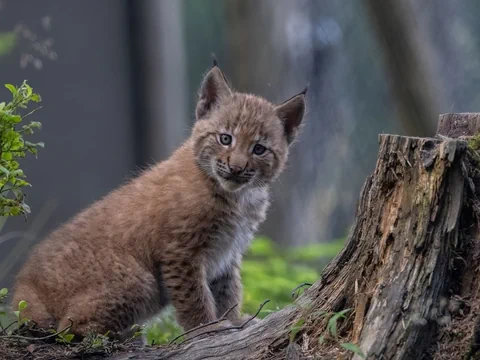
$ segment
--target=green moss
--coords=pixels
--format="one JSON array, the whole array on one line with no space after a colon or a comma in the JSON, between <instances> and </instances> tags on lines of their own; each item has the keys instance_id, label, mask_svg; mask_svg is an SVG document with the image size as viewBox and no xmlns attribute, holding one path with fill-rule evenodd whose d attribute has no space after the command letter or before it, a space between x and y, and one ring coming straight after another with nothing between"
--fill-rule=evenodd
<instances>
[{"instance_id":1,"label":"green moss","mask_svg":"<svg viewBox=\"0 0 480 360\"><path fill-rule=\"evenodd\" d=\"M468 141L468 147L473 150L476 151L480 150L480 132L471 137Z\"/></svg>"}]
</instances>

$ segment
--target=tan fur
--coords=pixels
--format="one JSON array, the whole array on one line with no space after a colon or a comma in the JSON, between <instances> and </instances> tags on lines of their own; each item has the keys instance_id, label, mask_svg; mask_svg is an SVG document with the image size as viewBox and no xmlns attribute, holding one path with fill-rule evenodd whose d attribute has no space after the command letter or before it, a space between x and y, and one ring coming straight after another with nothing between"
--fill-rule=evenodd
<instances>
[{"instance_id":1,"label":"tan fur","mask_svg":"<svg viewBox=\"0 0 480 360\"><path fill-rule=\"evenodd\" d=\"M296 134L304 113L304 92L277 107L256 96L232 92L220 69L215 65L205 77L200 91L197 109L197 120L190 138L167 160L158 164L137 178L98 201L55 231L35 248L17 278L12 306L16 306L21 299L29 303L22 315L33 320L41 327L54 326L61 330L73 321L72 333L83 335L90 330L120 332L154 315L171 302L175 308L179 324L186 329L214 320L235 304L240 304L229 316L232 321L238 318L242 297L242 288L239 271L242 257L260 223L264 221L269 203L268 186L284 169L289 146ZM258 142L269 149L264 155L255 155L252 149ZM234 139L229 146L221 145L219 135L229 133ZM231 168L241 172L229 180Z\"/></svg>"}]
</instances>

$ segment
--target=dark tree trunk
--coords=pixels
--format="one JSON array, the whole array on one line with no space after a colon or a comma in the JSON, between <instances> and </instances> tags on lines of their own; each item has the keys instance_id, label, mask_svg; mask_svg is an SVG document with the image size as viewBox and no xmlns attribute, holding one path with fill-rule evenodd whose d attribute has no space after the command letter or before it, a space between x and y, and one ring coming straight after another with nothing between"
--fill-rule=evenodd
<instances>
[{"instance_id":1,"label":"dark tree trunk","mask_svg":"<svg viewBox=\"0 0 480 360\"><path fill-rule=\"evenodd\" d=\"M433 133L439 108L444 106L442 87L438 83L439 79L436 75L436 60L429 46L430 41L425 41L427 36L417 24L414 10L408 0L385 0L381 1L367 0L365 4L367 11L370 16L374 31L384 55L386 68L392 91L396 99L398 116L407 134L414 136L427 136Z\"/></svg>"},{"instance_id":2,"label":"dark tree trunk","mask_svg":"<svg viewBox=\"0 0 480 360\"><path fill-rule=\"evenodd\" d=\"M313 356L317 359L361 358L357 355L349 354L338 345L343 342L354 342L371 359L463 359L469 351L476 321L476 312L480 310L477 300L480 288L476 279L476 272L480 265L480 246L476 246L480 202L476 194L480 181L478 167L480 156L465 140L458 140L451 137L472 135L477 125L465 126L464 117L470 122L479 122L480 115L442 115L439 138L418 138L389 135L380 135L380 149L374 173L368 177L361 192L355 221L345 247L325 269L320 280L311 287L291 306L272 314L258 324L241 331L220 332L213 335L195 339L174 347L151 348L145 352L118 356L117 359L130 359L134 356L144 359L301 359ZM322 316L323 312L336 312L351 308L344 320L338 323L338 340L327 334L326 328L328 316ZM300 319L304 321L292 344L290 340L291 329ZM320 344L318 340L323 334L327 340Z\"/></svg>"}]
</instances>

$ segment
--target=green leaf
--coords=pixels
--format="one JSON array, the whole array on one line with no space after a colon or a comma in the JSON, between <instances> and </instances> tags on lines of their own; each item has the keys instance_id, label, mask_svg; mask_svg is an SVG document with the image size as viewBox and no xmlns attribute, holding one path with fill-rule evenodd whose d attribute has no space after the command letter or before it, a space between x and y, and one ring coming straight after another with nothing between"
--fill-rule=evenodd
<instances>
[{"instance_id":1,"label":"green leaf","mask_svg":"<svg viewBox=\"0 0 480 360\"><path fill-rule=\"evenodd\" d=\"M21 207L24 212L24 213L29 214L31 213L31 209L30 209L29 205L25 204L27 203L22 202Z\"/></svg>"},{"instance_id":2,"label":"green leaf","mask_svg":"<svg viewBox=\"0 0 480 360\"><path fill-rule=\"evenodd\" d=\"M17 115L12 116L10 117L10 121L14 122L12 123L17 123L21 122L22 119L21 116Z\"/></svg>"},{"instance_id":3,"label":"green leaf","mask_svg":"<svg viewBox=\"0 0 480 360\"><path fill-rule=\"evenodd\" d=\"M290 330L290 335L289 339L290 343L293 343L298 333L302 328L304 324L305 320L302 318L300 318Z\"/></svg>"},{"instance_id":4,"label":"green leaf","mask_svg":"<svg viewBox=\"0 0 480 360\"><path fill-rule=\"evenodd\" d=\"M13 311L14 314L18 319L20 315L20 311L16 310L17 311Z\"/></svg>"},{"instance_id":5,"label":"green leaf","mask_svg":"<svg viewBox=\"0 0 480 360\"><path fill-rule=\"evenodd\" d=\"M31 87L25 84L25 92L24 96L25 98L29 98L31 97L33 92Z\"/></svg>"},{"instance_id":6,"label":"green leaf","mask_svg":"<svg viewBox=\"0 0 480 360\"><path fill-rule=\"evenodd\" d=\"M17 93L17 89L15 88L16 87L10 84L5 84L5 87L13 94L11 95L16 95Z\"/></svg>"},{"instance_id":7,"label":"green leaf","mask_svg":"<svg viewBox=\"0 0 480 360\"><path fill-rule=\"evenodd\" d=\"M74 339L75 335L73 334L68 334L61 336L63 337L63 341L64 340L68 343L72 343L70 342Z\"/></svg>"},{"instance_id":8,"label":"green leaf","mask_svg":"<svg viewBox=\"0 0 480 360\"><path fill-rule=\"evenodd\" d=\"M0 172L4 173L7 177L8 176L10 175L10 171L4 167L0 165Z\"/></svg>"},{"instance_id":9,"label":"green leaf","mask_svg":"<svg viewBox=\"0 0 480 360\"><path fill-rule=\"evenodd\" d=\"M1 289L0 290L0 297L4 297L8 294L8 290L7 288L3 288Z\"/></svg>"},{"instance_id":10,"label":"green leaf","mask_svg":"<svg viewBox=\"0 0 480 360\"><path fill-rule=\"evenodd\" d=\"M37 102L37 103L41 101L41 99L40 95L36 94L32 94L31 99L32 101Z\"/></svg>"},{"instance_id":11,"label":"green leaf","mask_svg":"<svg viewBox=\"0 0 480 360\"><path fill-rule=\"evenodd\" d=\"M29 126L32 128L34 128L41 129L42 125L40 122L36 121L31 121L33 122L30 122Z\"/></svg>"},{"instance_id":12,"label":"green leaf","mask_svg":"<svg viewBox=\"0 0 480 360\"><path fill-rule=\"evenodd\" d=\"M352 343L341 343L340 346L347 350L352 352L356 354L362 358L362 359L366 359L366 357L365 355L358 346Z\"/></svg>"},{"instance_id":13,"label":"green leaf","mask_svg":"<svg viewBox=\"0 0 480 360\"><path fill-rule=\"evenodd\" d=\"M28 305L26 301L25 300L21 300L18 305L18 310L21 311L25 309L25 307L26 309Z\"/></svg>"},{"instance_id":14,"label":"green leaf","mask_svg":"<svg viewBox=\"0 0 480 360\"><path fill-rule=\"evenodd\" d=\"M340 318L344 318L346 313L350 311L351 311L351 309L347 309L336 313L329 319L328 323L327 328L331 335L336 338L337 336L337 322Z\"/></svg>"}]
</instances>

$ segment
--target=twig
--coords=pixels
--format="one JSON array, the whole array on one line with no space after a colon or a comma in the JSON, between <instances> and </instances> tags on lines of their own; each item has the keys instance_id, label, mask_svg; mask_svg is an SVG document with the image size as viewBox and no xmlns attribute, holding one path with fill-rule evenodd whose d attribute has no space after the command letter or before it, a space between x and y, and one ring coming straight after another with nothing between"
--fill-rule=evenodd
<instances>
[{"instance_id":1,"label":"twig","mask_svg":"<svg viewBox=\"0 0 480 360\"><path fill-rule=\"evenodd\" d=\"M13 325L17 323L17 320L14 321L4 328L2 328L2 332L5 334L7 334L7 332L6 331Z\"/></svg>"},{"instance_id":2,"label":"twig","mask_svg":"<svg viewBox=\"0 0 480 360\"><path fill-rule=\"evenodd\" d=\"M200 333L188 339L186 339L181 343L191 340L200 336L209 334L213 333L217 333L222 331L237 330L241 330L250 322L254 319L256 318L263 308L270 300L266 299L260 306L256 313L249 318L240 325L238 326L234 326L222 328L215 329L208 331Z\"/></svg>"},{"instance_id":3,"label":"twig","mask_svg":"<svg viewBox=\"0 0 480 360\"><path fill-rule=\"evenodd\" d=\"M69 330L70 330L73 325L72 319L68 319L70 323L69 325L62 330L58 332L56 332L47 336L41 337L27 337L18 335L14 335L0 336L0 339L16 339L30 341L41 341L49 339L57 336Z\"/></svg>"},{"instance_id":4,"label":"twig","mask_svg":"<svg viewBox=\"0 0 480 360\"><path fill-rule=\"evenodd\" d=\"M169 345L173 344L176 340L183 336L193 332L195 331L221 322L227 320L227 316L234 308L238 306L238 304L235 304L229 308L221 317L216 320L210 322L196 327L189 330L179 335L172 340L169 344Z\"/></svg>"},{"instance_id":5,"label":"twig","mask_svg":"<svg viewBox=\"0 0 480 360\"><path fill-rule=\"evenodd\" d=\"M313 285L314 284L304 282L304 283L301 284L295 287L292 291L291 295L293 299L294 299L298 298L299 294L299 290L304 287L308 286L309 287Z\"/></svg>"},{"instance_id":6,"label":"twig","mask_svg":"<svg viewBox=\"0 0 480 360\"><path fill-rule=\"evenodd\" d=\"M43 108L43 106L40 106L36 108L31 111L22 117L22 120L31 115L37 111Z\"/></svg>"}]
</instances>

